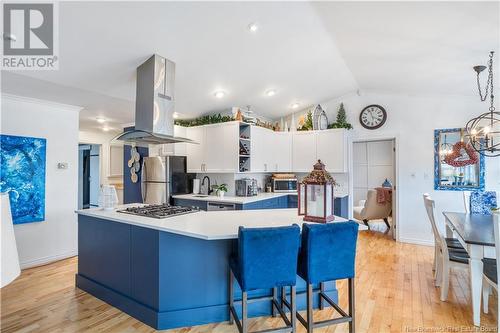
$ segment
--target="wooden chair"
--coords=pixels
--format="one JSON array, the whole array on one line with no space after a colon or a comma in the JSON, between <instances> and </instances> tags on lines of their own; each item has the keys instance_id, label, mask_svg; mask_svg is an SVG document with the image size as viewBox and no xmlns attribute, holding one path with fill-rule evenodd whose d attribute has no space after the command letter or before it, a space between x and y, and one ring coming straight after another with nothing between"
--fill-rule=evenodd
<instances>
[{"instance_id":1,"label":"wooden chair","mask_svg":"<svg viewBox=\"0 0 500 333\"><path fill-rule=\"evenodd\" d=\"M500 267L496 264L496 259L486 258L483 261L483 312L488 314L488 303L492 288L496 290L498 295L498 276L500 276ZM495 250L496 258L500 258L500 214L496 213L498 214L493 214L494 232L495 246ZM500 320L498 320L500 313L500 302L498 302L497 315L497 331L500 332Z\"/></svg>"},{"instance_id":2,"label":"wooden chair","mask_svg":"<svg viewBox=\"0 0 500 333\"><path fill-rule=\"evenodd\" d=\"M449 277L450 269L455 267L468 268L468 256L464 249L450 248L447 243L447 239L441 233L437 226L434 214L435 202L431 198L429 194L424 194L423 197L426 210L429 220L431 224L435 242L435 256L434 260L435 272L435 285L441 288L441 295L440 297L441 301L446 301L448 295L449 283Z\"/></svg>"}]
</instances>

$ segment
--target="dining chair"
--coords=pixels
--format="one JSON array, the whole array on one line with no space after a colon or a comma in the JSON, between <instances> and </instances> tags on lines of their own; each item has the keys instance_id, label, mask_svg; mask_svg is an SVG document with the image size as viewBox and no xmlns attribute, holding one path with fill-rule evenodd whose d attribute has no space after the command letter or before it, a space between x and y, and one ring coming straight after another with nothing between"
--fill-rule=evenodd
<instances>
[{"instance_id":1,"label":"dining chair","mask_svg":"<svg viewBox=\"0 0 500 333\"><path fill-rule=\"evenodd\" d=\"M471 192L469 191L463 191L463 199L464 203L465 213L470 213L470 198Z\"/></svg>"},{"instance_id":2,"label":"dining chair","mask_svg":"<svg viewBox=\"0 0 500 333\"><path fill-rule=\"evenodd\" d=\"M488 305L489 297L492 288L496 290L498 295L498 276L500 276L500 266L497 266L496 259L488 258L484 258L483 261L483 312L487 314L488 312ZM495 252L496 258L500 258L500 213L495 213L497 214L493 214L494 238L495 242ZM497 315L497 332L500 332L500 321L498 316L500 315L500 302L498 302Z\"/></svg>"},{"instance_id":3,"label":"dining chair","mask_svg":"<svg viewBox=\"0 0 500 333\"><path fill-rule=\"evenodd\" d=\"M497 195L496 191L475 191L470 194L470 214L485 214L487 215L491 214L491 209L497 207Z\"/></svg>"},{"instance_id":4,"label":"dining chair","mask_svg":"<svg viewBox=\"0 0 500 333\"><path fill-rule=\"evenodd\" d=\"M468 268L468 255L463 247L460 249L454 248L450 248L447 243L450 242L441 233L437 226L434 213L435 203L432 199L429 194L424 194L423 197L426 210L429 220L431 224L435 242L435 254L434 258L435 272L435 284L437 287L441 287L441 293L440 297L441 301L446 301L448 295L449 283L449 274L451 269L457 267L464 268ZM457 241L456 239L450 239Z\"/></svg>"}]
</instances>

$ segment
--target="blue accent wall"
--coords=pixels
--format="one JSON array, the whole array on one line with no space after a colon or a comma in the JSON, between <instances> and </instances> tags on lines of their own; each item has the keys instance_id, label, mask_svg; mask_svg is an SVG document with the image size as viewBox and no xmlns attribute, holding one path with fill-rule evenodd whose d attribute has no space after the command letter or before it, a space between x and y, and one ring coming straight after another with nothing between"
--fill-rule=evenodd
<instances>
[{"instance_id":1,"label":"blue accent wall","mask_svg":"<svg viewBox=\"0 0 500 333\"><path fill-rule=\"evenodd\" d=\"M130 176L130 169L128 166L128 162L131 157L131 151L132 146L128 145L124 145L124 158L123 163L124 169L123 187L124 185L123 194L123 204L134 203L142 203L142 199L140 181L141 183L141 175L139 171L138 175L138 179L137 183L132 183ZM142 168L142 157L149 157L149 149L144 147L137 147L137 151L138 151L141 157L140 162ZM126 131L133 130L135 127L128 127L123 129Z\"/></svg>"}]
</instances>

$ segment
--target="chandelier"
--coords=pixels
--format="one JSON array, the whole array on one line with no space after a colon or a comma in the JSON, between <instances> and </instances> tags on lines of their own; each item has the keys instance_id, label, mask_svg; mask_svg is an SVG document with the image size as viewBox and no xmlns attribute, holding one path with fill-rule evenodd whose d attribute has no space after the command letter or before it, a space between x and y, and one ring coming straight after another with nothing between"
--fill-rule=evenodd
<instances>
[{"instance_id":1,"label":"chandelier","mask_svg":"<svg viewBox=\"0 0 500 333\"><path fill-rule=\"evenodd\" d=\"M489 56L488 67L484 66L477 66L473 67L477 74L477 82L480 99L481 101L485 101L487 99L489 90L490 102L489 111L480 115L479 116L468 121L466 125L467 136L470 138L470 143L475 150L484 156L493 157L500 156L500 112L495 111L494 100L493 73L493 59L494 51L491 51ZM488 76L484 96L481 89L480 80L480 73L486 69L488 68Z\"/></svg>"}]
</instances>

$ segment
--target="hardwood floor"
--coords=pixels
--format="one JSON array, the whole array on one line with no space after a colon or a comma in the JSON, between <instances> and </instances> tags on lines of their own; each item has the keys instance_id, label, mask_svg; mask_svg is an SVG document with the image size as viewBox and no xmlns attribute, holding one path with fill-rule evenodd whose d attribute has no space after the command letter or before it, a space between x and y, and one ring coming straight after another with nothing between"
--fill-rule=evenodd
<instances>
[{"instance_id":1,"label":"hardwood floor","mask_svg":"<svg viewBox=\"0 0 500 333\"><path fill-rule=\"evenodd\" d=\"M375 230L384 230L385 226L374 225L371 231L360 232L358 244L356 288L356 332L415 332L425 327L428 332L459 332L472 328L469 281L467 271L454 270L451 275L451 283L448 302L439 301L439 289L434 287L431 268L433 251L430 247L397 243L390 239L389 235ZM74 278L77 268L77 258L71 258L56 263L23 271L20 277L10 285L1 290L1 332L154 332L155 330L86 293L74 287ZM225 323L172 330L168 332L190 333L211 332L225 333L237 332L236 328ZM481 316L481 321L485 328L496 329L496 297L490 297L490 314ZM250 325L250 331L280 326L280 320L272 318L255 318ZM341 305L346 308L347 283L343 281L338 283L340 293ZM316 330L314 332L347 332L347 325L345 324ZM334 313L331 309L315 312L315 319L326 318ZM305 332L302 326L298 332Z\"/></svg>"}]
</instances>

